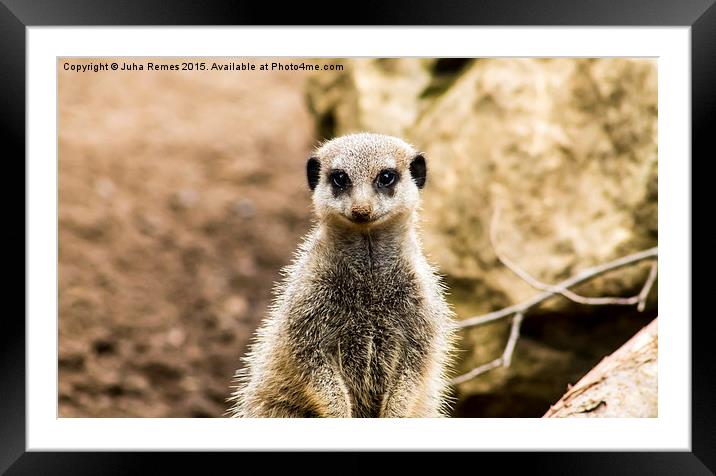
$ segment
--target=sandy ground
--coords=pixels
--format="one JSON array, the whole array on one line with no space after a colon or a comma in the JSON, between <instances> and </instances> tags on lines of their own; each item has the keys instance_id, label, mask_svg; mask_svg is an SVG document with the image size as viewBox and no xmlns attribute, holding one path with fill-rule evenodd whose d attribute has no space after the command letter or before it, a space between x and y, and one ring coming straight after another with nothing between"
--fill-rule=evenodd
<instances>
[{"instance_id":1,"label":"sandy ground","mask_svg":"<svg viewBox=\"0 0 716 476\"><path fill-rule=\"evenodd\" d=\"M314 142L313 126L302 96L303 73L143 71L83 73L64 71L59 61L59 415L65 417L218 417L224 414L233 374L255 327L264 314L280 268L288 262L299 239L310 227L309 193L304 178L304 162Z\"/></svg>"}]
</instances>

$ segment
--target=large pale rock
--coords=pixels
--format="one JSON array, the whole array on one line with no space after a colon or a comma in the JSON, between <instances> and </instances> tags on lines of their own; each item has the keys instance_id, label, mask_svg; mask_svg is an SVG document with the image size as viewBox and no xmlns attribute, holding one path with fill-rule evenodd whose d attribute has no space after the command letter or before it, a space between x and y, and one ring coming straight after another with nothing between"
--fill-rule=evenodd
<instances>
[{"instance_id":1,"label":"large pale rock","mask_svg":"<svg viewBox=\"0 0 716 476\"><path fill-rule=\"evenodd\" d=\"M496 206L503 210L499 226L498 247L534 276L553 283L579 270L656 244L657 99L655 62L648 60L510 60L478 60L421 118L408 135L425 150L429 158L431 187L424 194L425 245L447 275L487 287L510 302L522 301L534 292L529 286L497 262L488 238L490 218ZM639 281L626 272L616 277L618 284L606 279L590 290L596 293L627 293L638 289Z\"/></svg>"}]
</instances>

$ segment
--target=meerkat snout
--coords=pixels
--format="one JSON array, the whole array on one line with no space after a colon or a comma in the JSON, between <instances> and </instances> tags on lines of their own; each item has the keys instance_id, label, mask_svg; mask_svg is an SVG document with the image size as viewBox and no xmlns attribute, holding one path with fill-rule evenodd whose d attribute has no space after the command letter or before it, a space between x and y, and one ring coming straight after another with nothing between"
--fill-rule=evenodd
<instances>
[{"instance_id":1,"label":"meerkat snout","mask_svg":"<svg viewBox=\"0 0 716 476\"><path fill-rule=\"evenodd\" d=\"M359 205L354 205L351 210L351 217L355 222L360 223L365 223L370 221L372 213L372 207L368 204L361 204Z\"/></svg>"}]
</instances>

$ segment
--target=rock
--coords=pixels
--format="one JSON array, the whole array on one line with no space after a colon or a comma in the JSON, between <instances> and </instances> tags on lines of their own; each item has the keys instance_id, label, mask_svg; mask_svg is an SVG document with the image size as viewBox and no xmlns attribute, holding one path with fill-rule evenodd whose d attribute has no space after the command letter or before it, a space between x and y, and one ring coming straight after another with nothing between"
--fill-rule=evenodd
<instances>
[{"instance_id":1,"label":"rock","mask_svg":"<svg viewBox=\"0 0 716 476\"><path fill-rule=\"evenodd\" d=\"M501 251L534 276L546 282L556 282L583 268L656 245L656 197L652 189L656 181L656 103L656 63L648 60L521 60L479 60L423 115L410 134L429 157L430 172L424 200L425 246L447 275L491 288L490 292L511 303L526 299L535 291L497 261L489 239L490 219L496 207L502 210L497 243ZM627 272L615 277L624 281L617 290L607 289L606 280L596 281L587 291L601 296L606 290L624 293L637 292L639 284ZM643 205L652 203L650 213Z\"/></svg>"},{"instance_id":2,"label":"rock","mask_svg":"<svg viewBox=\"0 0 716 476\"><path fill-rule=\"evenodd\" d=\"M123 384L125 391L133 394L142 395L150 389L150 385L148 381L142 374L133 373L125 377Z\"/></svg>"},{"instance_id":3,"label":"rock","mask_svg":"<svg viewBox=\"0 0 716 476\"><path fill-rule=\"evenodd\" d=\"M231 203L231 211L237 216L244 219L253 218L256 213L256 207L254 202L250 199L243 198L245 199L236 200Z\"/></svg>"},{"instance_id":4,"label":"rock","mask_svg":"<svg viewBox=\"0 0 716 476\"><path fill-rule=\"evenodd\" d=\"M95 190L97 194L101 197L105 199L111 198L116 189L116 187L112 180L106 177L101 177L95 181Z\"/></svg>"},{"instance_id":5,"label":"rock","mask_svg":"<svg viewBox=\"0 0 716 476\"><path fill-rule=\"evenodd\" d=\"M189 209L194 207L197 203L199 199L199 195L196 190L190 189L183 189L171 195L169 199L169 204L170 208L176 211L181 211Z\"/></svg>"},{"instance_id":6,"label":"rock","mask_svg":"<svg viewBox=\"0 0 716 476\"><path fill-rule=\"evenodd\" d=\"M185 342L186 336L185 332L179 327L174 328L170 329L167 335L167 342L173 347L180 347Z\"/></svg>"},{"instance_id":7,"label":"rock","mask_svg":"<svg viewBox=\"0 0 716 476\"><path fill-rule=\"evenodd\" d=\"M227 314L234 318L240 317L247 311L248 307L248 303L247 299L243 296L235 295L237 296L232 296L227 299L226 300L223 305L223 311Z\"/></svg>"},{"instance_id":8,"label":"rock","mask_svg":"<svg viewBox=\"0 0 716 476\"><path fill-rule=\"evenodd\" d=\"M391 58L368 61L334 61L347 67L342 74L317 74L311 77L308 83L309 108L320 118L318 122L318 133L326 138L365 129L397 135L401 135L414 124L422 108L420 94L427 88L431 81L430 66L436 60L426 59L415 59Z\"/></svg>"}]
</instances>

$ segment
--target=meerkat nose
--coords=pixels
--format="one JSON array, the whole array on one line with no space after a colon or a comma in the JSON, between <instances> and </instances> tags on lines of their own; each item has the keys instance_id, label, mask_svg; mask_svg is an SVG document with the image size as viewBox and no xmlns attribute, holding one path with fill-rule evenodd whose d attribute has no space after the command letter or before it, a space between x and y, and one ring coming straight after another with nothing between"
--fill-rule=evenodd
<instances>
[{"instance_id":1,"label":"meerkat nose","mask_svg":"<svg viewBox=\"0 0 716 476\"><path fill-rule=\"evenodd\" d=\"M368 205L360 205L352 207L351 212L351 216L353 221L360 223L364 223L370 220L372 212L372 208Z\"/></svg>"}]
</instances>

